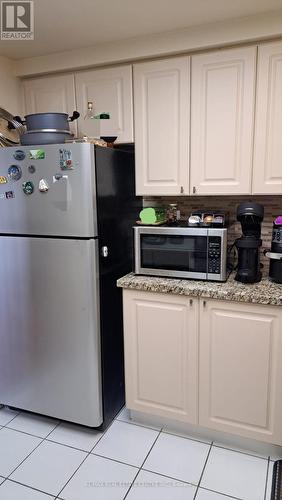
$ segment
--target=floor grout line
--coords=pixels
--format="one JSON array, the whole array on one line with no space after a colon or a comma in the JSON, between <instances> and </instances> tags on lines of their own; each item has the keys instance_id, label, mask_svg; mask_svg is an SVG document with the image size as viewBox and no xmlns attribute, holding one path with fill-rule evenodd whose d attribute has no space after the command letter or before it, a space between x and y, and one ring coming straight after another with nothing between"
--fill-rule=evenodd
<instances>
[{"instance_id":1,"label":"floor grout line","mask_svg":"<svg viewBox=\"0 0 282 500\"><path fill-rule=\"evenodd\" d=\"M166 434L171 435L175 437L178 437L189 440L196 442L201 442L199 443L205 444L208 446L210 446L212 442L211 440L205 441L203 441L199 439L193 437L187 436L180 434L176 434L172 432L168 431L162 430L162 434Z\"/></svg>"},{"instance_id":2,"label":"floor grout line","mask_svg":"<svg viewBox=\"0 0 282 500\"><path fill-rule=\"evenodd\" d=\"M267 488L268 482L268 478L270 471L270 458L269 456L267 469L266 480L265 489L264 496L264 500L266 500Z\"/></svg>"},{"instance_id":3,"label":"floor grout line","mask_svg":"<svg viewBox=\"0 0 282 500\"><path fill-rule=\"evenodd\" d=\"M59 423L50 432L46 437L37 435L38 434L32 434L29 432L17 429L12 427L6 426L4 427L7 429L17 432L33 437L37 437L37 438L46 440L50 441L50 439L47 439L47 436L49 436L56 428L56 427L61 424Z\"/></svg>"},{"instance_id":4,"label":"floor grout line","mask_svg":"<svg viewBox=\"0 0 282 500\"><path fill-rule=\"evenodd\" d=\"M124 500L125 500L129 493L132 488L133 485L136 479L147 459L152 450L156 443L161 433L162 429L162 427L159 432L145 457L145 458L142 463L137 473L132 482L123 499Z\"/></svg>"},{"instance_id":5,"label":"floor grout line","mask_svg":"<svg viewBox=\"0 0 282 500\"><path fill-rule=\"evenodd\" d=\"M100 441L112 426L116 420L116 418L115 418L106 429L103 433L102 431L102 435L91 449L89 452L85 452L88 454L86 456L80 464L79 466L74 472L68 480L64 485L62 489L59 492L55 499L56 500L60 495L63 491L67 485L78 471L83 464L86 460L92 453L93 451Z\"/></svg>"},{"instance_id":6,"label":"floor grout line","mask_svg":"<svg viewBox=\"0 0 282 500\"><path fill-rule=\"evenodd\" d=\"M135 468L140 469L140 466L135 465L131 464L127 463L129 462L124 462L120 460L112 458L113 457L107 457L107 456L92 452L90 454L94 456L108 460L110 460L117 463L131 467Z\"/></svg>"},{"instance_id":7,"label":"floor grout line","mask_svg":"<svg viewBox=\"0 0 282 500\"><path fill-rule=\"evenodd\" d=\"M10 424L16 417L20 415L21 412L20 411L10 420L5 425L1 426L4 428L8 426L8 424ZM4 409L7 408L5 409L9 409L8 407L4 407ZM14 411L13 409L12 411Z\"/></svg>"},{"instance_id":8,"label":"floor grout line","mask_svg":"<svg viewBox=\"0 0 282 500\"><path fill-rule=\"evenodd\" d=\"M214 442L212 442L209 449L202 471L200 477L195 494L193 500L195 500L199 489L200 487L201 482L206 466L212 449L213 443Z\"/></svg>"},{"instance_id":9,"label":"floor grout line","mask_svg":"<svg viewBox=\"0 0 282 500\"><path fill-rule=\"evenodd\" d=\"M208 440L204 441L199 438L179 433L180 434L174 433L176 432L166 430L162 427L157 429L152 426L143 424L138 422L133 422L126 420L119 419L118 415L124 410L122 409L110 425L105 431L96 430L105 434L114 421L117 421L136 426L146 428L160 432L178 437L189 440L199 442L205 444L210 445L212 441ZM262 456L254 454L255 452L241 450L233 448L223 444L216 444L213 442L214 447L232 451L264 460L268 460L270 456L268 455ZM9 422L2 427L5 428L9 428L18 432L21 432L28 435L40 438L41 439L42 437L35 434L9 427L11 422L22 412L20 412L12 418ZM50 434L45 438L49 441L76 449L80 451L87 451L76 447L58 442L48 438ZM51 432L51 433L55 430L56 426ZM61 425L61 421L58 423ZM51 416L47 418L52 418ZM1 424L0 429L1 430Z\"/></svg>"},{"instance_id":10,"label":"floor grout line","mask_svg":"<svg viewBox=\"0 0 282 500\"><path fill-rule=\"evenodd\" d=\"M1 486L8 480L10 480L11 475L27 460L38 447L42 444L55 428L59 426L60 424L60 422L59 421L53 430L49 432L46 438L39 438L36 436L31 436L33 437L37 437L37 439L41 439L40 443L21 461L18 465L5 479ZM14 432L18 432L17 430L11 429ZM47 493L47 494L49 493L45 492L43 493ZM24 485L27 486L29 485Z\"/></svg>"},{"instance_id":11,"label":"floor grout line","mask_svg":"<svg viewBox=\"0 0 282 500\"><path fill-rule=\"evenodd\" d=\"M143 424L138 422L133 422L123 419L116 418L115 420L132 425L134 425L140 427L146 428L157 431L158 432L163 428L158 426L157 428L152 426Z\"/></svg>"},{"instance_id":12,"label":"floor grout line","mask_svg":"<svg viewBox=\"0 0 282 500\"><path fill-rule=\"evenodd\" d=\"M229 499L236 500L248 500L245 498L235 497L228 494L224 493L214 490L204 487L199 487L197 491L197 494L199 489L202 490L218 494L224 497L231 498ZM196 497L194 497L194 500L195 500Z\"/></svg>"},{"instance_id":13,"label":"floor grout line","mask_svg":"<svg viewBox=\"0 0 282 500\"><path fill-rule=\"evenodd\" d=\"M152 470L144 468L142 468L142 471L149 472L149 473L157 475L165 478L170 479L174 481L176 481L180 483L183 483L187 485L197 487L197 485L193 483L186 481L185 480L176 478L172 476L169 476L165 474L159 473L161 472L156 472Z\"/></svg>"},{"instance_id":14,"label":"floor grout line","mask_svg":"<svg viewBox=\"0 0 282 500\"><path fill-rule=\"evenodd\" d=\"M137 469L137 472L130 486L125 495L123 500L125 500L129 493L141 470L183 483L197 488L193 499L196 499L199 489L202 489L220 494L236 500L243 500L237 497L233 497L224 493L213 490L200 486L212 448L219 448L267 461L267 471L265 485L264 500L266 500L267 486L271 459L269 455L267 458L255 455L247 451L244 451L215 444L212 440L210 444L195 437L187 436L164 430L163 427L159 429L136 422L132 422L125 420L119 419L118 415L122 412L123 408L120 412L104 431L96 431L101 432L101 436L91 449L92 450L88 451L66 444L55 441L50 439L50 435L63 423L59 420L54 428L44 437L10 427L11 422L23 412L19 411L9 422L0 427L0 431L5 428L21 433L40 439L40 443L33 449L7 477L2 476L4 480L0 487L7 481L10 481L50 496L54 496L54 494L44 491L12 479L11 476L32 454L44 441L53 443L86 453L85 457L77 468L54 499L60 500L62 492L67 485L83 464L90 455L96 456ZM202 471L198 485L169 476L144 468L144 464L161 434L166 434L201 443L210 446ZM102 455L95 453L95 448L108 431L116 421L135 426L149 429L158 432L154 441L140 467Z\"/></svg>"},{"instance_id":15,"label":"floor grout line","mask_svg":"<svg viewBox=\"0 0 282 500\"><path fill-rule=\"evenodd\" d=\"M228 451L231 451L245 455L246 455L263 460L268 461L269 457L269 455L264 457L263 456L255 455L249 451L245 451L237 449L231 448L226 447L226 446L215 444L213 442L213 447L216 448L224 449Z\"/></svg>"},{"instance_id":16,"label":"floor grout line","mask_svg":"<svg viewBox=\"0 0 282 500\"><path fill-rule=\"evenodd\" d=\"M168 430L164 430L163 427L159 430L164 434L167 434L186 439L198 442L205 444L209 446L212 442L214 447L220 448L251 456L262 459L267 461L269 459L269 455L261 456L255 452L248 450L244 451L243 449L241 450L233 448L223 444L217 444L213 441L208 439L206 441L199 438L188 435L186 437L185 434L178 433ZM153 426L147 425L141 423L124 420L118 418L118 415L115 419L129 424L130 424L147 428L158 431L159 429L154 428ZM120 414L123 411L121 410Z\"/></svg>"},{"instance_id":17,"label":"floor grout line","mask_svg":"<svg viewBox=\"0 0 282 500\"><path fill-rule=\"evenodd\" d=\"M42 494L48 495L52 497L57 498L53 496L55 495L51 493L47 493L47 492L26 484L20 482L13 479L7 478L7 481L10 482L17 484L24 487L28 489L31 489L37 492L44 493Z\"/></svg>"}]
</instances>

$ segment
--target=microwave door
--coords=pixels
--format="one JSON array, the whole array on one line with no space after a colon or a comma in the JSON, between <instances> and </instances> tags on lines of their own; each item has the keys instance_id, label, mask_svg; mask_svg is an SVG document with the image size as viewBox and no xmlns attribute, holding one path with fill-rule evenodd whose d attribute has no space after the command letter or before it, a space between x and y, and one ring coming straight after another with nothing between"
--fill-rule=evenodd
<instances>
[{"instance_id":1,"label":"microwave door","mask_svg":"<svg viewBox=\"0 0 282 500\"><path fill-rule=\"evenodd\" d=\"M163 231L163 234L157 234L135 233L135 272L138 274L143 274L161 276L166 276L178 278L206 279L207 275L207 238L206 234L201 235L189 234L175 234Z\"/></svg>"}]
</instances>

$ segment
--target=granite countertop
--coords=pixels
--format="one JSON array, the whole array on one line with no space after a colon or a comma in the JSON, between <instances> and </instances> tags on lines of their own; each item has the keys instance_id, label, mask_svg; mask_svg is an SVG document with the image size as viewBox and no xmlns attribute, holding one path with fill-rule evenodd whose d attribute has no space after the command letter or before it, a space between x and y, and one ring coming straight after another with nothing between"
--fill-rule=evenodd
<instances>
[{"instance_id":1,"label":"granite countertop","mask_svg":"<svg viewBox=\"0 0 282 500\"><path fill-rule=\"evenodd\" d=\"M137 275L131 273L117 280L117 286L122 288L143 291L163 293L169 293L188 296L218 299L232 301L270 305L282 305L282 285L273 283L265 276L259 283L246 285L235 281L235 273L231 274L226 282L222 283L208 281L177 279L165 278Z\"/></svg>"}]
</instances>

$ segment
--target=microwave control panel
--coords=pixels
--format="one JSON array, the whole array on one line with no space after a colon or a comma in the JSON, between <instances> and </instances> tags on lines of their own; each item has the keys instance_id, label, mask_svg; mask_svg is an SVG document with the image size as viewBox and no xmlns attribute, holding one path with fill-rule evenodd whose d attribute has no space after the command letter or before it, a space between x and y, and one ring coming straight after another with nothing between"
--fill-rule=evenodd
<instances>
[{"instance_id":1,"label":"microwave control panel","mask_svg":"<svg viewBox=\"0 0 282 500\"><path fill-rule=\"evenodd\" d=\"M216 274L220 274L221 272L221 238L217 236L210 236L208 240L208 273Z\"/></svg>"}]
</instances>

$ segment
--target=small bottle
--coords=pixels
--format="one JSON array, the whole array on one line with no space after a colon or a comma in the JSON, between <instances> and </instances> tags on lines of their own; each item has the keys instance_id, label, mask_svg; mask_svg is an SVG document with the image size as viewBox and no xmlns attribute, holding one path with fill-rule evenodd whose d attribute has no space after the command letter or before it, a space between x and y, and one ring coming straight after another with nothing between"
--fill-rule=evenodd
<instances>
[{"instance_id":1,"label":"small bottle","mask_svg":"<svg viewBox=\"0 0 282 500\"><path fill-rule=\"evenodd\" d=\"M94 105L93 101L88 101L87 104L87 110L84 119L85 124L84 125L85 130L83 132L83 136L85 136L88 138L96 138L96 139L100 137L100 120L96 118L94 110Z\"/></svg>"},{"instance_id":2,"label":"small bottle","mask_svg":"<svg viewBox=\"0 0 282 500\"><path fill-rule=\"evenodd\" d=\"M169 204L167 211L167 222L170 224L176 224L179 219L179 212L177 206L177 204Z\"/></svg>"},{"instance_id":3,"label":"small bottle","mask_svg":"<svg viewBox=\"0 0 282 500\"><path fill-rule=\"evenodd\" d=\"M84 117L84 120L93 119L95 118L93 103L93 101L88 101L87 104L87 109L86 113Z\"/></svg>"}]
</instances>

